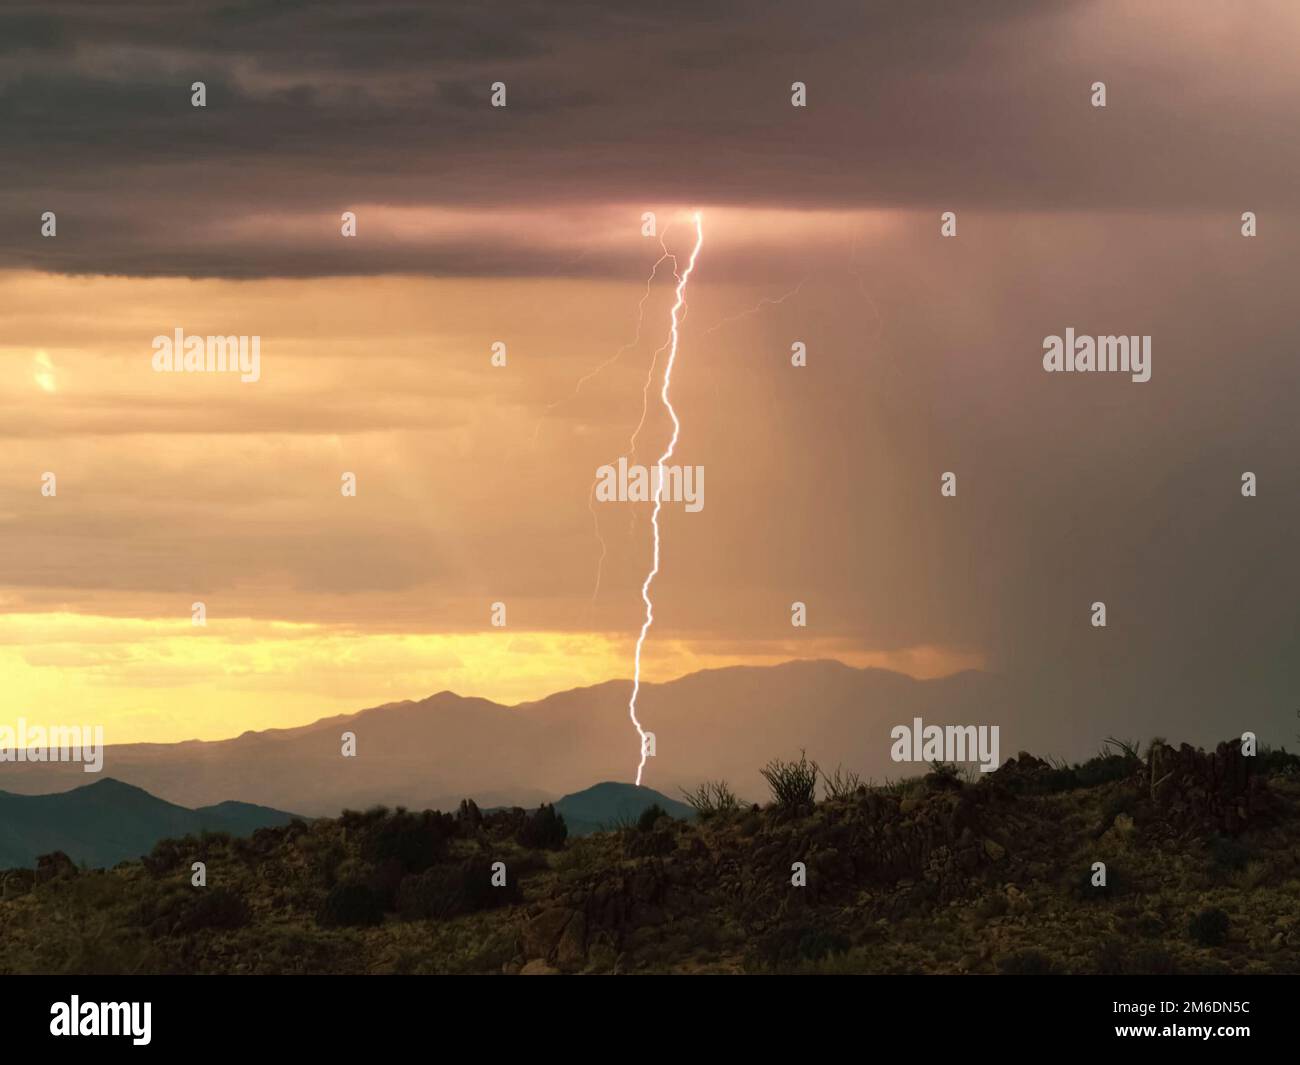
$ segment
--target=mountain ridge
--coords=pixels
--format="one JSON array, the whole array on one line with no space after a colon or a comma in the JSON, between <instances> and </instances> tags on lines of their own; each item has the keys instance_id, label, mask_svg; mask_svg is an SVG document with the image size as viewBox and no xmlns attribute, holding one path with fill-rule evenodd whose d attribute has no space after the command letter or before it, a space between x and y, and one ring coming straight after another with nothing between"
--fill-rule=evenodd
<instances>
[{"instance_id":1,"label":"mountain ridge","mask_svg":"<svg viewBox=\"0 0 1300 1065\"><path fill-rule=\"evenodd\" d=\"M158 840L210 832L227 832L234 836L247 836L258 828L284 826L297 815L231 799L201 808L188 808L155 796L139 786L109 777L66 791L33 795L0 791L0 868L31 867L39 856L62 850L74 863L105 867L148 854Z\"/></svg>"},{"instance_id":2,"label":"mountain ridge","mask_svg":"<svg viewBox=\"0 0 1300 1065\"><path fill-rule=\"evenodd\" d=\"M281 827L301 817L286 812L233 799L193 809L170 803L137 786L109 777L67 791L38 795L20 795L0 790L0 869L31 868L41 856L63 851L75 864L106 868L150 853L157 841L208 832L226 832L234 836L246 836L263 827ZM692 808L649 788L607 780L556 800L553 807L565 820L571 837L585 836L635 822L645 810L657 804L669 816L685 821L696 816Z\"/></svg>"},{"instance_id":3,"label":"mountain ridge","mask_svg":"<svg viewBox=\"0 0 1300 1065\"><path fill-rule=\"evenodd\" d=\"M630 680L616 679L509 706L444 690L422 699L386 703L292 727L249 732L221 740L110 745L105 748L105 772L167 800L194 809L235 796L250 803L319 817L378 804L450 809L468 795L482 805L534 807L590 786L590 781L628 780L635 770L640 746L626 714ZM832 659L812 659L767 666L732 666L700 671L641 688L640 717L658 744L642 782L668 795L707 779L726 779L740 795L762 794L758 769L773 758L793 758L803 749L830 768L841 762L866 776L900 776L913 770L889 761L890 729L919 715L938 724L1001 722L1008 752L1029 745L1020 735L1034 718L1009 708L1004 681L996 675L972 671L923 680L886 670L853 667ZM6 763L0 766L0 787L22 795L58 790L85 778L76 764ZM342 732L356 735L356 757L342 757Z\"/></svg>"}]
</instances>

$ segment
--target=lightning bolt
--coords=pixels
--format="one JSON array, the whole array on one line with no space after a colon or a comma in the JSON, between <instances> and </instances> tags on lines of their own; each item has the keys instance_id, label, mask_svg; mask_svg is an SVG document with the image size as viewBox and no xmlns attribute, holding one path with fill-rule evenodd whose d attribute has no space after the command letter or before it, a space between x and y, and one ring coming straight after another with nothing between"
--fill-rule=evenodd
<instances>
[{"instance_id":1,"label":"lightning bolt","mask_svg":"<svg viewBox=\"0 0 1300 1065\"><path fill-rule=\"evenodd\" d=\"M696 240L687 265L678 277L675 301L672 308L669 347L660 396L673 424L672 436L665 450L657 460L652 517L653 539L653 563L642 586L642 599L647 611L636 643L634 663L634 683L628 706L629 716L640 738L640 761L637 768L636 785L640 785L647 756L646 735L636 715L636 704L639 693L642 649L648 632L653 622L653 603L650 597L651 586L660 569L661 549L659 518L662 501L664 463L673 456L680 432L680 422L670 399L671 378L678 350L680 317L685 304L685 292L703 242L702 215L697 211L694 216Z\"/></svg>"},{"instance_id":2,"label":"lightning bolt","mask_svg":"<svg viewBox=\"0 0 1300 1065\"><path fill-rule=\"evenodd\" d=\"M654 352L647 371L646 383L643 387L643 404L640 419L629 440L628 451L628 459L630 463L637 455L637 440L645 424L648 413L650 389L653 383L659 357L673 343L671 331L668 341ZM635 531L637 514L636 509L632 508L629 513L629 532ZM673 265L674 279L681 285L681 277L677 271L677 262L674 256ZM685 317L684 312L681 321Z\"/></svg>"}]
</instances>

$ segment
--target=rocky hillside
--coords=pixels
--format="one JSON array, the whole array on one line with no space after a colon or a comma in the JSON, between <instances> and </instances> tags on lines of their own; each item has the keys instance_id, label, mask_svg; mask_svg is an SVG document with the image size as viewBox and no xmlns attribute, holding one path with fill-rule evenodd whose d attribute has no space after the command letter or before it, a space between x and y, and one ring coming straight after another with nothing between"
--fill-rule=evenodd
<instances>
[{"instance_id":1,"label":"rocky hillside","mask_svg":"<svg viewBox=\"0 0 1300 1065\"><path fill-rule=\"evenodd\" d=\"M80 872L56 855L37 868L0 874L0 972L518 972L1263 973L1300 971L1300 758L1277 751L1244 757L1238 740L1208 752L1156 742L1143 752L1119 743L1080 766L1052 765L1024 753L983 778L938 766L924 777L874 788L841 773L819 779L808 762L771 766L775 800L762 808L736 803L725 788L704 789L695 799L701 816L684 822L648 812L634 827L572 840L554 809L483 812L467 801L455 814L373 811L258 831L248 840L214 834L161 843L149 858L102 872ZM190 885L195 861L206 863L206 887Z\"/></svg>"}]
</instances>

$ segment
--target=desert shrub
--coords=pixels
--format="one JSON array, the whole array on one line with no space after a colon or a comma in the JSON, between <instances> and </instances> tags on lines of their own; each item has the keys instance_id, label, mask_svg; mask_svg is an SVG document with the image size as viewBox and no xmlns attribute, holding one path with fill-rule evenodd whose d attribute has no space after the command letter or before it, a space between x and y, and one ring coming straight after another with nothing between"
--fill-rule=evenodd
<instances>
[{"instance_id":1,"label":"desert shrub","mask_svg":"<svg viewBox=\"0 0 1300 1065\"><path fill-rule=\"evenodd\" d=\"M552 867L551 862L544 853L533 851L525 851L512 856L509 861L509 870L512 877L523 879L540 872L549 872Z\"/></svg>"},{"instance_id":2,"label":"desert shrub","mask_svg":"<svg viewBox=\"0 0 1300 1065\"><path fill-rule=\"evenodd\" d=\"M518 949L517 938L513 929L497 929L487 932L483 937L475 937L473 944L462 958L452 963L451 971L469 974L489 972L500 972L503 966L516 956Z\"/></svg>"},{"instance_id":3,"label":"desert shrub","mask_svg":"<svg viewBox=\"0 0 1300 1065\"><path fill-rule=\"evenodd\" d=\"M1028 774L1007 776L999 773L997 780L1000 785L1017 794L1057 794L1131 779L1141 766L1138 743L1112 738L1106 740L1098 754L1092 758L1074 765L1059 757L1049 757L1047 765L1040 765Z\"/></svg>"},{"instance_id":4,"label":"desert shrub","mask_svg":"<svg viewBox=\"0 0 1300 1065\"><path fill-rule=\"evenodd\" d=\"M788 812L798 812L809 809L815 804L816 785L819 769L817 762L807 760L805 751L801 751L801 758L796 762L773 759L760 772L767 782L774 802L782 810Z\"/></svg>"},{"instance_id":5,"label":"desert shrub","mask_svg":"<svg viewBox=\"0 0 1300 1065\"><path fill-rule=\"evenodd\" d=\"M142 863L147 872L154 877L160 877L177 868L184 858L182 841L173 839L163 839L157 841L150 854L142 858Z\"/></svg>"},{"instance_id":6,"label":"desert shrub","mask_svg":"<svg viewBox=\"0 0 1300 1065\"><path fill-rule=\"evenodd\" d=\"M1140 763L1142 760L1140 740L1125 740L1114 737L1108 737L1104 742L1101 752L1102 756L1114 754L1134 764ZM1156 737L1151 740L1148 746L1148 754L1150 749L1165 742L1162 738Z\"/></svg>"},{"instance_id":7,"label":"desert shrub","mask_svg":"<svg viewBox=\"0 0 1300 1065\"><path fill-rule=\"evenodd\" d=\"M202 861L209 864L235 853L234 842L229 832L215 832L203 831L198 836L190 835L177 839L165 839L157 841L150 855L142 859L142 863L148 872L156 878L183 867L187 873L192 861Z\"/></svg>"},{"instance_id":8,"label":"desert shrub","mask_svg":"<svg viewBox=\"0 0 1300 1065\"><path fill-rule=\"evenodd\" d=\"M737 797L726 782L721 781L707 781L690 790L680 789L685 801L694 809L698 818L702 820L721 814L729 814L739 809L740 803Z\"/></svg>"},{"instance_id":9,"label":"desert shrub","mask_svg":"<svg viewBox=\"0 0 1300 1065\"><path fill-rule=\"evenodd\" d=\"M993 891L981 898L974 908L974 913L978 921L982 923L994 918L1005 916L1009 910L1009 902L1005 894L999 891Z\"/></svg>"},{"instance_id":10,"label":"desert shrub","mask_svg":"<svg viewBox=\"0 0 1300 1065\"><path fill-rule=\"evenodd\" d=\"M267 826L255 829L249 837L235 840L233 846L234 852L250 864L256 864L256 860L267 857L276 851L286 839L290 838L290 826L274 827Z\"/></svg>"},{"instance_id":11,"label":"desert shrub","mask_svg":"<svg viewBox=\"0 0 1300 1065\"><path fill-rule=\"evenodd\" d=\"M1093 787L1101 784L1124 780L1132 776L1140 764L1138 760L1113 751L1103 750L1099 755L1076 766L1073 771L1076 787Z\"/></svg>"},{"instance_id":12,"label":"desert shrub","mask_svg":"<svg viewBox=\"0 0 1300 1065\"><path fill-rule=\"evenodd\" d=\"M461 915L510 904L521 899L517 874L507 874L505 886L493 886L491 863L485 859L474 859L431 868L418 875L405 877L397 891L397 911L406 920L431 919L447 919Z\"/></svg>"},{"instance_id":13,"label":"desert shrub","mask_svg":"<svg viewBox=\"0 0 1300 1065\"><path fill-rule=\"evenodd\" d=\"M1273 867L1270 861L1248 861L1246 868L1232 875L1232 882L1235 886L1249 891L1253 891L1264 885L1273 874Z\"/></svg>"},{"instance_id":14,"label":"desert shrub","mask_svg":"<svg viewBox=\"0 0 1300 1065\"><path fill-rule=\"evenodd\" d=\"M562 815L558 814L550 804L543 804L528 819L517 833L516 839L520 846L530 849L558 850L562 848L568 835L568 829Z\"/></svg>"},{"instance_id":15,"label":"desert shrub","mask_svg":"<svg viewBox=\"0 0 1300 1065\"><path fill-rule=\"evenodd\" d=\"M560 874L563 882L577 881L599 872L604 868L605 854L600 837L593 836L576 839L557 855L549 867Z\"/></svg>"},{"instance_id":16,"label":"desert shrub","mask_svg":"<svg viewBox=\"0 0 1300 1065\"><path fill-rule=\"evenodd\" d=\"M906 797L912 789L914 782L921 778L901 778L894 780L886 778L879 789L881 793L900 800Z\"/></svg>"},{"instance_id":17,"label":"desert shrub","mask_svg":"<svg viewBox=\"0 0 1300 1065\"><path fill-rule=\"evenodd\" d=\"M654 803L643 811L637 822L637 830L642 833L652 832L660 818L669 816L658 804Z\"/></svg>"},{"instance_id":18,"label":"desert shrub","mask_svg":"<svg viewBox=\"0 0 1300 1065\"><path fill-rule=\"evenodd\" d=\"M222 885L208 888L194 889L197 893L192 905L188 908L181 931L187 933L201 928L228 929L243 927L250 921L250 910L243 898L232 890Z\"/></svg>"},{"instance_id":19,"label":"desert shrub","mask_svg":"<svg viewBox=\"0 0 1300 1065\"><path fill-rule=\"evenodd\" d=\"M531 816L531 812L518 807L480 811L482 819L475 830L468 829L467 823L461 822L461 832L463 836L468 832L471 839L476 832L481 832L492 840L515 838Z\"/></svg>"},{"instance_id":20,"label":"desert shrub","mask_svg":"<svg viewBox=\"0 0 1300 1065\"><path fill-rule=\"evenodd\" d=\"M1256 771L1263 775L1275 775L1292 776L1300 773L1300 756L1287 752L1284 747L1276 749L1263 744L1259 749L1256 759Z\"/></svg>"},{"instance_id":21,"label":"desert shrub","mask_svg":"<svg viewBox=\"0 0 1300 1065\"><path fill-rule=\"evenodd\" d=\"M997 964L1000 972L1006 975L1052 975L1056 968L1048 956L1037 950L1025 949L999 958Z\"/></svg>"},{"instance_id":22,"label":"desert shrub","mask_svg":"<svg viewBox=\"0 0 1300 1065\"><path fill-rule=\"evenodd\" d=\"M822 774L824 797L829 800L837 800L846 799L856 794L864 786L860 774L854 771L844 770L838 765L832 775Z\"/></svg>"},{"instance_id":23,"label":"desert shrub","mask_svg":"<svg viewBox=\"0 0 1300 1065\"><path fill-rule=\"evenodd\" d=\"M1165 923L1157 913L1147 911L1138 916L1134 924L1134 928L1137 934L1149 938L1161 937L1165 931Z\"/></svg>"},{"instance_id":24,"label":"desert shrub","mask_svg":"<svg viewBox=\"0 0 1300 1065\"><path fill-rule=\"evenodd\" d=\"M1054 766L1044 773L1034 790L1047 794L1056 794L1077 789L1080 785L1078 772L1075 768L1066 766Z\"/></svg>"},{"instance_id":25,"label":"desert shrub","mask_svg":"<svg viewBox=\"0 0 1300 1065\"><path fill-rule=\"evenodd\" d=\"M241 896L224 886L198 888L179 884L173 884L148 895L137 906L134 922L142 927L152 936L187 935L202 929L234 929L248 925L251 916L249 908Z\"/></svg>"},{"instance_id":26,"label":"desert shrub","mask_svg":"<svg viewBox=\"0 0 1300 1065\"><path fill-rule=\"evenodd\" d=\"M357 875L350 878L362 881L378 898L385 911L395 911L397 903L397 895L400 884L408 873L399 859L391 857L372 866L361 866Z\"/></svg>"},{"instance_id":27,"label":"desert shrub","mask_svg":"<svg viewBox=\"0 0 1300 1065\"><path fill-rule=\"evenodd\" d=\"M462 834L470 837L483 824L483 813L473 799L466 798L461 800L459 807L455 815L455 820Z\"/></svg>"},{"instance_id":28,"label":"desert shrub","mask_svg":"<svg viewBox=\"0 0 1300 1065\"><path fill-rule=\"evenodd\" d=\"M1107 797L1101 808L1098 835L1112 827L1116 818L1121 814L1134 817L1138 810L1138 797L1136 791L1128 787L1120 787Z\"/></svg>"},{"instance_id":29,"label":"desert shrub","mask_svg":"<svg viewBox=\"0 0 1300 1065\"><path fill-rule=\"evenodd\" d=\"M934 762L924 779L925 786L932 791L949 791L960 790L963 786L957 765Z\"/></svg>"},{"instance_id":30,"label":"desert shrub","mask_svg":"<svg viewBox=\"0 0 1300 1065\"><path fill-rule=\"evenodd\" d=\"M339 824L351 837L359 834L375 823L386 818L389 814L388 808L382 805L375 805L363 811L344 809L338 819Z\"/></svg>"},{"instance_id":31,"label":"desert shrub","mask_svg":"<svg viewBox=\"0 0 1300 1065\"><path fill-rule=\"evenodd\" d=\"M339 868L348 856L347 849L341 840L333 836L318 835L310 838L302 848L313 883L327 889L331 887L337 882Z\"/></svg>"},{"instance_id":32,"label":"desert shrub","mask_svg":"<svg viewBox=\"0 0 1300 1065\"><path fill-rule=\"evenodd\" d=\"M763 933L754 939L746 957L747 968L756 969L771 969L784 970L799 967L804 963L822 960L831 955L846 953L852 946L846 937L832 930L801 923L779 925Z\"/></svg>"},{"instance_id":33,"label":"desert shrub","mask_svg":"<svg viewBox=\"0 0 1300 1065\"><path fill-rule=\"evenodd\" d=\"M35 882L42 883L76 877L79 871L77 866L64 851L55 851L48 854L38 856L35 871Z\"/></svg>"},{"instance_id":34,"label":"desert shrub","mask_svg":"<svg viewBox=\"0 0 1300 1065\"><path fill-rule=\"evenodd\" d=\"M1189 923L1188 929L1190 937L1201 946L1213 947L1222 945L1227 939L1230 923L1228 915L1221 908L1210 907L1202 910L1193 917Z\"/></svg>"},{"instance_id":35,"label":"desert shrub","mask_svg":"<svg viewBox=\"0 0 1300 1065\"><path fill-rule=\"evenodd\" d=\"M1226 872L1237 872L1245 869L1252 857L1252 851L1247 845L1230 837L1215 834L1208 842L1208 848L1213 866L1218 870Z\"/></svg>"},{"instance_id":36,"label":"desert shrub","mask_svg":"<svg viewBox=\"0 0 1300 1065\"><path fill-rule=\"evenodd\" d=\"M364 882L349 880L335 885L328 893L317 916L318 923L327 927L351 927L376 925L382 922L384 909L383 899L373 888Z\"/></svg>"},{"instance_id":37,"label":"desert shrub","mask_svg":"<svg viewBox=\"0 0 1300 1065\"><path fill-rule=\"evenodd\" d=\"M1106 740L1098 755L1081 763L1071 765L1061 758L1049 758L1050 769L1037 774L1028 782L1015 782L1010 785L1012 790L1038 794L1055 794L1130 779L1142 763L1138 755L1139 745L1135 742L1111 738Z\"/></svg>"},{"instance_id":38,"label":"desert shrub","mask_svg":"<svg viewBox=\"0 0 1300 1065\"><path fill-rule=\"evenodd\" d=\"M650 831L635 831L627 833L623 839L623 852L625 857L632 858L662 856L673 853L677 848L677 838L672 831L650 829Z\"/></svg>"},{"instance_id":39,"label":"desert shrub","mask_svg":"<svg viewBox=\"0 0 1300 1065\"><path fill-rule=\"evenodd\" d=\"M455 821L451 815L429 810L415 815L401 807L390 814L366 824L360 834L359 852L367 860L377 865L396 862L404 873L417 873L422 872L446 856L449 839L455 834Z\"/></svg>"},{"instance_id":40,"label":"desert shrub","mask_svg":"<svg viewBox=\"0 0 1300 1065\"><path fill-rule=\"evenodd\" d=\"M11 926L4 922L10 914L0 916L0 962L8 972L78 975L125 975L157 962L156 952L150 940L131 919L134 912L133 887L113 874L97 870L83 871L76 877L55 879L32 887L31 902L53 918L41 921L39 936L8 935Z\"/></svg>"}]
</instances>

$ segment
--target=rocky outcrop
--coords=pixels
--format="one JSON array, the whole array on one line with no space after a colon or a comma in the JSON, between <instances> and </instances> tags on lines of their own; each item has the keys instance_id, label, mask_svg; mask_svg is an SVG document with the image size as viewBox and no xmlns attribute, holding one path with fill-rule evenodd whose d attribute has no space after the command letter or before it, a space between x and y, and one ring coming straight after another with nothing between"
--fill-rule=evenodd
<instances>
[{"instance_id":1,"label":"rocky outcrop","mask_svg":"<svg viewBox=\"0 0 1300 1065\"><path fill-rule=\"evenodd\" d=\"M1015 794L1041 793L1050 790L1050 782L1055 771L1049 763L1030 754L1022 751L989 775L989 780Z\"/></svg>"},{"instance_id":2,"label":"rocky outcrop","mask_svg":"<svg viewBox=\"0 0 1300 1065\"><path fill-rule=\"evenodd\" d=\"M1267 809L1267 793L1262 780L1254 774L1254 758L1242 754L1240 739L1220 744L1210 753L1183 744L1176 749L1163 743L1153 744L1137 781L1154 806L1165 819L1181 827L1212 830L1235 836Z\"/></svg>"}]
</instances>

